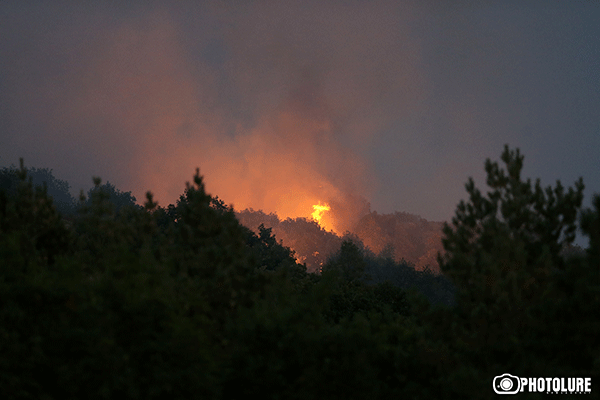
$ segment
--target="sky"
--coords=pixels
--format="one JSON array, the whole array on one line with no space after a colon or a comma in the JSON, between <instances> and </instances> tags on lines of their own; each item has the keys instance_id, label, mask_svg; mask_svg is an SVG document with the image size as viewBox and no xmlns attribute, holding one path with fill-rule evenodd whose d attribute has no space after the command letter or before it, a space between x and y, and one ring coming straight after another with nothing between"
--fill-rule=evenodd
<instances>
[{"instance_id":1,"label":"sky","mask_svg":"<svg viewBox=\"0 0 600 400\"><path fill-rule=\"evenodd\" d=\"M540 178L544 186L554 185L557 179L569 187L581 176L586 186L584 205L600 190L600 3L591 1L311 1L264 1L244 2L222 1L124 2L37 2L3 1L0 7L0 166L17 165L21 156L27 166L52 168L56 177L68 180L75 194L92 186L92 176L99 176L142 200L149 189L162 206L175 202L198 167L209 191L237 209L256 208L285 217L311 216L313 203L329 203L342 231L367 209L381 213L408 212L433 221L450 220L459 201L467 197L464 186L469 176L485 191L484 159L498 160L505 144L525 155L524 177Z\"/></svg>"}]
</instances>

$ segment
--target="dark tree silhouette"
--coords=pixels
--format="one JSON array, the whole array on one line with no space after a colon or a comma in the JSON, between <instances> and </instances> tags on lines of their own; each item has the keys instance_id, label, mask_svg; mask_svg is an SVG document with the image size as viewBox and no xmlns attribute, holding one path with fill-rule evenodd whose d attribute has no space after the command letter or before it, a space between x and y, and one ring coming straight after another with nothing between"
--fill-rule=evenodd
<instances>
[{"instance_id":1,"label":"dark tree silhouette","mask_svg":"<svg viewBox=\"0 0 600 400\"><path fill-rule=\"evenodd\" d=\"M34 186L41 186L46 185L46 189L49 196L53 198L53 203L61 215L72 215L76 213L76 202L70 191L70 186L67 181L56 178L53 174L52 170L48 168L39 168L31 167L27 169L27 176L31 179ZM18 175L19 169L13 166L0 169L0 189L4 189L9 194L15 194L16 192L19 180Z\"/></svg>"}]
</instances>

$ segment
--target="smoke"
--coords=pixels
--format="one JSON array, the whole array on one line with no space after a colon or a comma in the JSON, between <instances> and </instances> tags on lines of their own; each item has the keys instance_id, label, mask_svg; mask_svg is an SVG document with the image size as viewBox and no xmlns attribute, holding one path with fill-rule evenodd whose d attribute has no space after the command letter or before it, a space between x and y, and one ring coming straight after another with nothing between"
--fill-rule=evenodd
<instances>
[{"instance_id":1,"label":"smoke","mask_svg":"<svg viewBox=\"0 0 600 400\"><path fill-rule=\"evenodd\" d=\"M382 2L368 5L301 2L259 2L233 7L216 2L206 6L134 6L125 10L88 6L73 10L54 8L21 9L13 5L14 19L0 34L13 32L12 38L0 50L1 66L6 70L0 81L7 94L1 99L11 110L2 125L5 148L1 157L32 159L79 186L93 175L100 175L140 198L150 189L162 206L174 202L197 166L204 176L208 191L239 209L252 208L277 213L280 218L311 216L313 203L324 202L331 204L331 224L338 233L347 230L369 209L368 200L379 184L368 160L363 155L380 131L416 108L425 90L419 71L419 44L406 32L411 18L411 7Z\"/></svg>"}]
</instances>

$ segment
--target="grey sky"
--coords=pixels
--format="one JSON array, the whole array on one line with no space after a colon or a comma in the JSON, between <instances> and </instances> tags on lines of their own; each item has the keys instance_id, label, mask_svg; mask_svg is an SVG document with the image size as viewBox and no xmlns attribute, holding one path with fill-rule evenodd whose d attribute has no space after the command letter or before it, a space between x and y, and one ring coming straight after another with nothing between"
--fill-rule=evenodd
<instances>
[{"instance_id":1,"label":"grey sky","mask_svg":"<svg viewBox=\"0 0 600 400\"><path fill-rule=\"evenodd\" d=\"M142 199L146 189L154 191L162 205L174 201L198 165L205 176L208 191L239 207L261 208L288 216L306 213L306 205L319 198L349 210L338 215L350 218L364 198L378 212L407 211L431 220L449 220L459 199L465 198L464 184L470 175L482 186L484 159L498 159L505 142L525 154L525 177L540 177L545 186L559 179L568 186L583 175L587 206L592 193L600 193L600 4L592 1L515 1L459 2L454 6L439 6L442 2L267 1L241 2L174 2L168 6L150 2L125 7L59 2L32 5L4 1L0 7L0 165L16 164L23 156L27 165L52 168L58 177L69 180L75 190L89 187L95 174Z\"/></svg>"}]
</instances>

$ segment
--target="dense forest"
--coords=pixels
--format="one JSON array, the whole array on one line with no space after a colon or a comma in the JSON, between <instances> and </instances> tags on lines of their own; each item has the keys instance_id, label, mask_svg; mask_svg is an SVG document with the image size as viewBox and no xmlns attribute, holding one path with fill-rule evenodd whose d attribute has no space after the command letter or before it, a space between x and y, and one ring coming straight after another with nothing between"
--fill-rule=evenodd
<instances>
[{"instance_id":1,"label":"dense forest","mask_svg":"<svg viewBox=\"0 0 600 400\"><path fill-rule=\"evenodd\" d=\"M299 262L305 263L309 272L318 272L323 264L338 250L344 240L350 240L370 254L381 255L420 270L428 269L432 272L439 273L437 254L443 250L441 240L443 223L431 222L417 216L406 213L380 214L374 211L370 211L361 216L355 225L341 237L322 228L314 221L301 218L280 220L276 214L267 214L259 210L246 209L235 213L241 224L258 232L258 228L261 224L272 229L273 234L285 245L293 249Z\"/></svg>"},{"instance_id":2,"label":"dense forest","mask_svg":"<svg viewBox=\"0 0 600 400\"><path fill-rule=\"evenodd\" d=\"M459 202L454 219L442 227L443 252L438 256L439 274L406 260L399 243L368 242L372 228L389 224L379 237L392 237L402 229L428 224L407 214L383 215L368 213L360 222L361 231L341 238L323 231L313 222L304 220L264 222L270 216L252 211L237 213L217 198L207 194L198 170L175 204L159 208L149 192L142 207L132 195L94 177L95 187L77 201L70 196L68 183L54 177L49 169L3 168L0 172L0 396L4 399L112 399L116 398L233 399L251 397L275 399L340 398L484 399L494 397L493 378L505 373L523 377L591 377L593 393L600 374L600 229L600 194L593 197L593 209L582 210L584 183L579 179L572 188L548 187L521 178L524 156L506 146L501 156L502 164L486 160L487 191L481 192L471 179L465 184L469 199ZM316 259L300 259L278 236L287 229L305 229L307 234L294 236L294 246ZM302 248L300 239L320 235L325 250ZM587 249L578 251L571 246L578 228L590 241ZM541 398L544 393L529 393L526 398ZM308 262L320 268L307 270Z\"/></svg>"}]
</instances>

